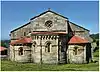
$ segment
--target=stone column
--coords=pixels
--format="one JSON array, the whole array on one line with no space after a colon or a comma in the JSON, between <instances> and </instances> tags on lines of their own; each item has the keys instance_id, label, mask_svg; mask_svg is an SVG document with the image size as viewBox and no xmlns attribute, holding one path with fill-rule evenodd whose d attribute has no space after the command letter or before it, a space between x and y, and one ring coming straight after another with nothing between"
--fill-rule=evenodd
<instances>
[{"instance_id":1,"label":"stone column","mask_svg":"<svg viewBox=\"0 0 100 72\"><path fill-rule=\"evenodd\" d=\"M86 63L86 45L84 48L84 63Z\"/></svg>"},{"instance_id":2,"label":"stone column","mask_svg":"<svg viewBox=\"0 0 100 72\"><path fill-rule=\"evenodd\" d=\"M42 36L39 37L40 41L40 64L42 64Z\"/></svg>"},{"instance_id":3,"label":"stone column","mask_svg":"<svg viewBox=\"0 0 100 72\"><path fill-rule=\"evenodd\" d=\"M91 62L93 62L93 48L91 48Z\"/></svg>"},{"instance_id":4,"label":"stone column","mask_svg":"<svg viewBox=\"0 0 100 72\"><path fill-rule=\"evenodd\" d=\"M57 50L57 63L59 62L58 59L58 54L59 56L58 52L59 54L58 49L58 42L59 36L56 36L56 42L57 48L56 46Z\"/></svg>"}]
</instances>

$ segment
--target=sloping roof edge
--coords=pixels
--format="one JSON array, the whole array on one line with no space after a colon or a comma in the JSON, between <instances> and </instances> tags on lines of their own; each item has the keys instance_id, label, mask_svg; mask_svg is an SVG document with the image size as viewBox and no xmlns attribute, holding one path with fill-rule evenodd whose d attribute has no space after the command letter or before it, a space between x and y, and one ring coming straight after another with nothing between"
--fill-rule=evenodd
<instances>
[{"instance_id":1,"label":"sloping roof edge","mask_svg":"<svg viewBox=\"0 0 100 72\"><path fill-rule=\"evenodd\" d=\"M32 20L48 12L51 12L64 18L68 19L68 18L61 15L53 11L49 10L46 11L40 14L39 15L32 18L29 20ZM15 29L10 32L11 33L25 26L26 26L32 22L29 22ZM89 31L91 30L85 29L85 28L78 25L74 23L69 21L71 23L75 25L84 29L88 31Z\"/></svg>"},{"instance_id":2,"label":"sloping roof edge","mask_svg":"<svg viewBox=\"0 0 100 72\"><path fill-rule=\"evenodd\" d=\"M23 27L28 25L29 24L31 23L29 22L15 29L10 32L11 33Z\"/></svg>"},{"instance_id":3,"label":"sloping roof edge","mask_svg":"<svg viewBox=\"0 0 100 72\"><path fill-rule=\"evenodd\" d=\"M30 20L32 20L48 12L50 12L60 16L64 18L68 19L68 18L62 15L50 10L48 10L36 16L31 18Z\"/></svg>"},{"instance_id":4,"label":"sloping roof edge","mask_svg":"<svg viewBox=\"0 0 100 72\"><path fill-rule=\"evenodd\" d=\"M31 20L32 20L48 12L51 12L64 18L68 19L69 18L65 17L62 15L50 10L48 10L44 12L30 19ZM27 25L31 23L29 21L28 23L19 27L15 29L10 32L11 33Z\"/></svg>"},{"instance_id":5,"label":"sloping roof edge","mask_svg":"<svg viewBox=\"0 0 100 72\"><path fill-rule=\"evenodd\" d=\"M69 22L75 25L88 31L91 31L87 29L74 23L70 21Z\"/></svg>"}]
</instances>

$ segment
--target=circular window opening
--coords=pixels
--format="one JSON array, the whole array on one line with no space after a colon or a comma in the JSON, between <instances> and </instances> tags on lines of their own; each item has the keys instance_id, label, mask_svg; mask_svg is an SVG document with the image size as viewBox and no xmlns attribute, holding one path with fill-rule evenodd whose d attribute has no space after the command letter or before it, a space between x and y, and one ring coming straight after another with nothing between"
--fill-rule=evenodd
<instances>
[{"instance_id":1,"label":"circular window opening","mask_svg":"<svg viewBox=\"0 0 100 72\"><path fill-rule=\"evenodd\" d=\"M50 28L51 26L52 28L52 24L53 25L51 20L49 20L45 22L45 26Z\"/></svg>"}]
</instances>

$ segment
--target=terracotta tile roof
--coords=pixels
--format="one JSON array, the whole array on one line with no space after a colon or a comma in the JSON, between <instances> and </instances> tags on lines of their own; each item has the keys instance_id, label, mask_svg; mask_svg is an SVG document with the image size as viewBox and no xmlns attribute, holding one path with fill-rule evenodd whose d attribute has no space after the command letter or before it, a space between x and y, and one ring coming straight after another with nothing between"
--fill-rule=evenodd
<instances>
[{"instance_id":1,"label":"terracotta tile roof","mask_svg":"<svg viewBox=\"0 0 100 72\"><path fill-rule=\"evenodd\" d=\"M26 37L22 38L18 39L20 40L14 41L10 43L11 45L18 44L31 43L32 42L32 38L29 38Z\"/></svg>"},{"instance_id":2,"label":"terracotta tile roof","mask_svg":"<svg viewBox=\"0 0 100 72\"><path fill-rule=\"evenodd\" d=\"M32 32L32 34L68 34L65 32Z\"/></svg>"},{"instance_id":3,"label":"terracotta tile roof","mask_svg":"<svg viewBox=\"0 0 100 72\"><path fill-rule=\"evenodd\" d=\"M0 46L0 51L8 50L7 49L7 48Z\"/></svg>"},{"instance_id":4,"label":"terracotta tile roof","mask_svg":"<svg viewBox=\"0 0 100 72\"><path fill-rule=\"evenodd\" d=\"M74 36L70 39L69 44L79 44L84 43L88 43L88 40L82 38L78 36Z\"/></svg>"}]
</instances>

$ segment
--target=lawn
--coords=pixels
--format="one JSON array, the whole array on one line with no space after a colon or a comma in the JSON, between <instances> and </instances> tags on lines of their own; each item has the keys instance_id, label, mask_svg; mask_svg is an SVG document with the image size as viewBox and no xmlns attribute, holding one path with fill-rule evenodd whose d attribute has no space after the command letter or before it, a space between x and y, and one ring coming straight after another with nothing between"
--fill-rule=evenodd
<instances>
[{"instance_id":1,"label":"lawn","mask_svg":"<svg viewBox=\"0 0 100 72\"><path fill-rule=\"evenodd\" d=\"M21 63L13 62L5 60L2 60L1 63L1 71L98 71L99 69L99 63L98 62L94 63L84 64L67 64L55 65L45 64L39 65L41 64L26 63Z\"/></svg>"},{"instance_id":2,"label":"lawn","mask_svg":"<svg viewBox=\"0 0 100 72\"><path fill-rule=\"evenodd\" d=\"M6 60L1 60L1 71L99 71L99 50L97 50L97 51L93 53L94 57L93 60L98 62L94 63L84 64L61 64L57 65L51 64L53 65L48 64L44 64L40 65L41 64L27 63L22 63L14 62Z\"/></svg>"}]
</instances>

